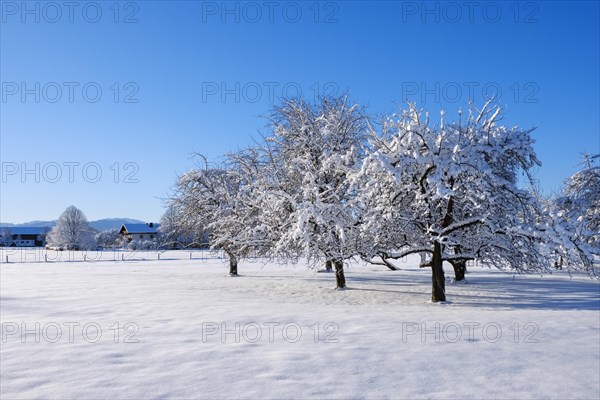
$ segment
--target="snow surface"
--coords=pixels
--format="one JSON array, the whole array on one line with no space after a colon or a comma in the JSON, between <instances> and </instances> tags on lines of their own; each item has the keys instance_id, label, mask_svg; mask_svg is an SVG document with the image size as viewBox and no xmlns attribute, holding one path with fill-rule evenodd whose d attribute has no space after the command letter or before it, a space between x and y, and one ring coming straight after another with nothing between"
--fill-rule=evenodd
<instances>
[{"instance_id":1,"label":"snow surface","mask_svg":"<svg viewBox=\"0 0 600 400\"><path fill-rule=\"evenodd\" d=\"M22 252L1 251L0 282L0 308L3 333L0 353L1 399L58 398L62 399L201 398L369 398L418 399L423 398L600 399L600 284L580 274L571 278L561 271L549 276L513 276L485 268L470 267L467 284L449 284L452 275L447 267L449 304L429 304L430 270L418 268L418 256L398 263L401 271L390 271L382 267L354 263L347 268L348 290L334 291L334 274L319 273L302 265L263 264L252 259L240 262L240 277L228 278L226 260L199 257L182 250L163 253L159 262L156 253L136 253L123 263L113 252L102 253L103 262L67 261L66 251L59 262L42 262L43 257L30 256L27 263L19 263ZM240 324L239 343L234 333L209 335L209 330L224 327L235 333L236 322ZM102 337L94 344L95 327L82 334L82 327L93 322L102 329ZM113 324L128 324L115 343ZM124 336L136 326L139 330L126 344ZM57 341L55 326L62 326L62 334ZM34 333L23 335L22 323ZM68 324L73 322L73 336L69 339ZM262 336L256 340L257 326L262 327ZM72 259L82 260L82 253L73 253ZM468 324L480 324L469 334ZM296 327L302 328L302 336L296 337ZM40 333L35 330L35 322L40 322ZM431 331L422 338L422 328ZM457 340L457 326L463 334ZM503 331L496 339L497 327Z\"/></svg>"}]
</instances>

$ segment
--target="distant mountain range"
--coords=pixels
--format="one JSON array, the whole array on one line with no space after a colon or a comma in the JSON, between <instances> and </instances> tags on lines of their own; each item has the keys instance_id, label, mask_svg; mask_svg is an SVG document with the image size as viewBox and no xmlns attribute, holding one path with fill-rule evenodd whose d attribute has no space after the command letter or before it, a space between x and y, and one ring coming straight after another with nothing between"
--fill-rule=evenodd
<instances>
[{"instance_id":1,"label":"distant mountain range","mask_svg":"<svg viewBox=\"0 0 600 400\"><path fill-rule=\"evenodd\" d=\"M109 230L114 228L118 229L124 224L135 224L146 223L146 221L141 221L136 219L124 218L108 218L94 221L89 221L89 225L93 228L99 231ZM24 223L18 224L6 223L0 222L0 227L52 227L57 223L56 219L51 221L32 221Z\"/></svg>"}]
</instances>

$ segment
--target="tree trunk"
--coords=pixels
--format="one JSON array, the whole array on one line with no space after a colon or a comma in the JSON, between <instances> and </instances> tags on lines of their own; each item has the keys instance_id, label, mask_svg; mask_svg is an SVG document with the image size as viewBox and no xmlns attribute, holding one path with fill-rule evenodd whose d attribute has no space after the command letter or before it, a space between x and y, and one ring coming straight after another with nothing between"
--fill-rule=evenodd
<instances>
[{"instance_id":1,"label":"tree trunk","mask_svg":"<svg viewBox=\"0 0 600 400\"><path fill-rule=\"evenodd\" d=\"M446 301L445 290L445 279L443 267L442 254L442 248L440 243L436 241L434 244L434 249L432 258L431 262L432 274L432 296L431 301L434 302Z\"/></svg>"},{"instance_id":2,"label":"tree trunk","mask_svg":"<svg viewBox=\"0 0 600 400\"><path fill-rule=\"evenodd\" d=\"M452 262L452 265L454 269L455 275L454 281L462 281L465 279L466 265L466 260L457 260Z\"/></svg>"},{"instance_id":3,"label":"tree trunk","mask_svg":"<svg viewBox=\"0 0 600 400\"><path fill-rule=\"evenodd\" d=\"M326 272L332 272L332 262L331 260L327 260L325 264L325 268Z\"/></svg>"},{"instance_id":4,"label":"tree trunk","mask_svg":"<svg viewBox=\"0 0 600 400\"><path fill-rule=\"evenodd\" d=\"M462 281L465 279L466 267L466 261L467 260L463 259L461 260L457 260L451 261L455 274L455 276L454 280L457 281ZM462 249L460 245L456 245L454 249L455 254L462 254Z\"/></svg>"},{"instance_id":5,"label":"tree trunk","mask_svg":"<svg viewBox=\"0 0 600 400\"><path fill-rule=\"evenodd\" d=\"M238 276L237 267L238 263L237 258L234 254L231 253L227 253L229 257L230 270L229 275L232 276Z\"/></svg>"},{"instance_id":6,"label":"tree trunk","mask_svg":"<svg viewBox=\"0 0 600 400\"><path fill-rule=\"evenodd\" d=\"M339 289L346 288L346 283L345 279L343 266L343 262L338 260L334 260L333 263L335 267L336 279L336 289Z\"/></svg>"},{"instance_id":7,"label":"tree trunk","mask_svg":"<svg viewBox=\"0 0 600 400\"><path fill-rule=\"evenodd\" d=\"M558 258L560 259L555 261L555 268L561 270L562 270L563 262L563 257L561 256Z\"/></svg>"}]
</instances>

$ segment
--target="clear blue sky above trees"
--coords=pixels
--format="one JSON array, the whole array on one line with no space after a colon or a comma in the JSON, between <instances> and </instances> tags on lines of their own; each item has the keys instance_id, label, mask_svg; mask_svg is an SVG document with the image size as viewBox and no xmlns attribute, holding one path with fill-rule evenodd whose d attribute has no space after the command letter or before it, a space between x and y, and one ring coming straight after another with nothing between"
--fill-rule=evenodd
<instances>
[{"instance_id":1,"label":"clear blue sky above trees","mask_svg":"<svg viewBox=\"0 0 600 400\"><path fill-rule=\"evenodd\" d=\"M301 94L310 99L319 94L347 93L375 114L393 113L406 98L435 113L444 108L452 120L458 108L466 109L469 99L481 105L487 95L496 94L506 113L505 123L535 128L536 149L543 165L536 173L541 188L548 194L559 189L562 181L575 171L582 152L600 152L599 97L600 12L598 2L426 2L226 2L80 2L71 8L63 3L1 2L0 44L2 189L0 195L0 221L9 222L56 218L68 205L75 204L91 219L120 216L157 221L164 209L160 197L167 197L177 175L195 165L191 153L200 152L212 158L250 143L267 122L261 118L281 96Z\"/></svg>"}]
</instances>

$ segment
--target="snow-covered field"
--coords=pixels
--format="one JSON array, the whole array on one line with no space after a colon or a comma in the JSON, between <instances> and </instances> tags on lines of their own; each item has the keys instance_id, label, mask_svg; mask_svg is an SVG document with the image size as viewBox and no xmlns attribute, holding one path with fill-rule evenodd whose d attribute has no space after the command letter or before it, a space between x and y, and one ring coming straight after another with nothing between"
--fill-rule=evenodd
<instances>
[{"instance_id":1,"label":"snow-covered field","mask_svg":"<svg viewBox=\"0 0 600 400\"><path fill-rule=\"evenodd\" d=\"M348 291L334 291L334 277L299 265L291 266L244 261L240 265L241 278L228 278L226 261L184 252L147 253L128 258L107 251L94 262L82 262L82 254L74 253L71 261L64 256L56 262L43 262L43 255L21 260L18 252L4 251L0 267L2 340L0 356L1 398L111 399L132 398L374 398L415 399L419 398L594 399L600 398L600 285L582 274L570 277L562 271L550 276L513 276L473 266L467 277L469 284L447 284L448 304L429 304L430 270L417 268L417 259L400 262L401 272L358 263L347 268Z\"/></svg>"}]
</instances>

